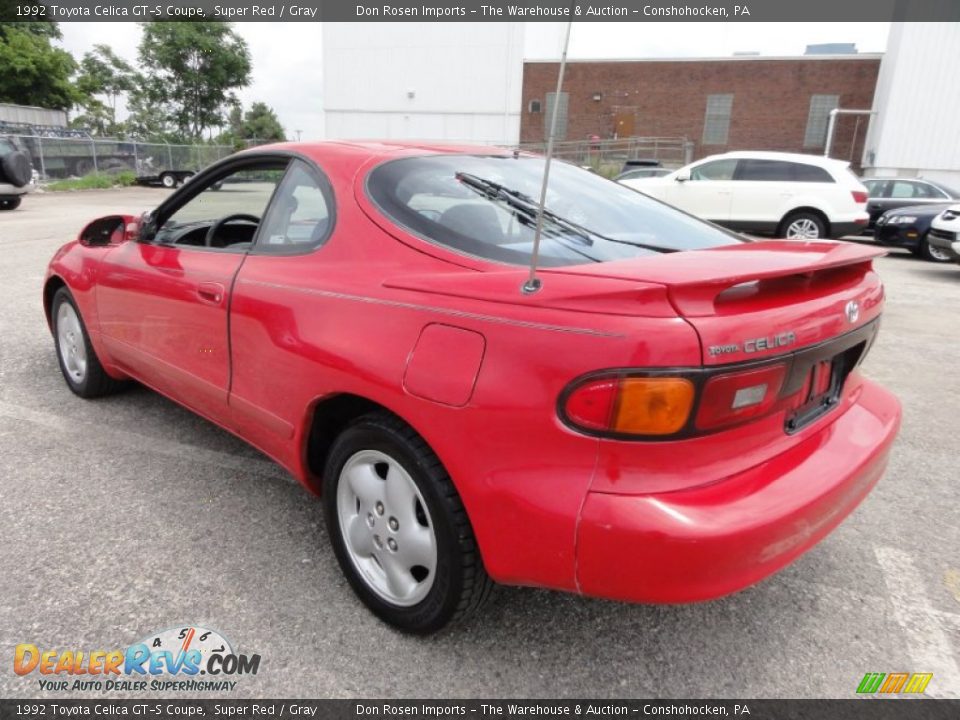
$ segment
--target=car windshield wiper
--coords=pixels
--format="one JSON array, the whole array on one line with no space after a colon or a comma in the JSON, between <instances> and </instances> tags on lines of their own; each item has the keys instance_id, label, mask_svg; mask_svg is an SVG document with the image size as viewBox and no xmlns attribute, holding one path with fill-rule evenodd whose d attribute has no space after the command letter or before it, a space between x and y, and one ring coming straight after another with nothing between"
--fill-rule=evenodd
<instances>
[{"instance_id":1,"label":"car windshield wiper","mask_svg":"<svg viewBox=\"0 0 960 720\"><path fill-rule=\"evenodd\" d=\"M519 191L510 189L498 183L464 172L456 172L455 177L465 185L491 199L503 201L511 207L525 213L531 218L535 218L539 210L539 203L529 196ZM589 245L593 245L593 238L598 238L608 242L633 246L661 253L676 253L679 249L652 244L643 243L609 237L561 216L543 207L543 216L556 225L574 233Z\"/></svg>"}]
</instances>

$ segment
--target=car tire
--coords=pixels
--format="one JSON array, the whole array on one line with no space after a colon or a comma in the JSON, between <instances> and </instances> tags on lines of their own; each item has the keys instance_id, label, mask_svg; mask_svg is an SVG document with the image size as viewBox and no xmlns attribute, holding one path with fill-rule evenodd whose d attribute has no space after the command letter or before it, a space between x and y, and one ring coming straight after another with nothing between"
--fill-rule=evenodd
<instances>
[{"instance_id":1,"label":"car tire","mask_svg":"<svg viewBox=\"0 0 960 720\"><path fill-rule=\"evenodd\" d=\"M0 211L16 210L20 206L22 199L18 197L13 198L8 198L0 199Z\"/></svg>"},{"instance_id":2,"label":"car tire","mask_svg":"<svg viewBox=\"0 0 960 720\"><path fill-rule=\"evenodd\" d=\"M90 342L87 330L71 293L63 286L54 295L51 307L51 317L57 357L63 377L71 391L83 398L95 398L115 392L125 385L123 381L112 378L104 370Z\"/></svg>"},{"instance_id":3,"label":"car tire","mask_svg":"<svg viewBox=\"0 0 960 720\"><path fill-rule=\"evenodd\" d=\"M162 186L169 189L174 189L177 185L177 179L173 174L165 173L160 175L160 182Z\"/></svg>"},{"instance_id":4,"label":"car tire","mask_svg":"<svg viewBox=\"0 0 960 720\"><path fill-rule=\"evenodd\" d=\"M782 220L778 229L778 236L782 238L809 240L828 238L828 231L826 223L822 217L816 213L805 211L798 211L789 214Z\"/></svg>"},{"instance_id":5,"label":"car tire","mask_svg":"<svg viewBox=\"0 0 960 720\"><path fill-rule=\"evenodd\" d=\"M953 259L946 251L930 245L928 241L928 235L924 234L920 241L919 252L920 257L930 262L941 263L947 263L952 261Z\"/></svg>"},{"instance_id":6,"label":"car tire","mask_svg":"<svg viewBox=\"0 0 960 720\"><path fill-rule=\"evenodd\" d=\"M336 558L354 592L375 615L402 631L427 635L476 611L488 598L494 584L485 571L473 531L460 498L444 466L422 438L404 422L387 412L364 415L353 422L336 438L326 460L322 492L327 525Z\"/></svg>"}]
</instances>

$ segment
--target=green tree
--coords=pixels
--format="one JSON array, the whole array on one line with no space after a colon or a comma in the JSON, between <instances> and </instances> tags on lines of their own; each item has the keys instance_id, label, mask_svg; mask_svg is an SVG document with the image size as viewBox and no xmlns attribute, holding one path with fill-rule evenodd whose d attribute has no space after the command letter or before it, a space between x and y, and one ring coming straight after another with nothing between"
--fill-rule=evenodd
<instances>
[{"instance_id":1,"label":"green tree","mask_svg":"<svg viewBox=\"0 0 960 720\"><path fill-rule=\"evenodd\" d=\"M82 115L74 121L78 124L84 124L102 135L115 135L122 129L115 118L118 98L133 92L142 82L138 72L127 62L115 54L111 48L104 44L97 44L92 51L85 53L80 65L80 70L76 80L76 87L84 95L84 99L78 104Z\"/></svg>"},{"instance_id":2,"label":"green tree","mask_svg":"<svg viewBox=\"0 0 960 720\"><path fill-rule=\"evenodd\" d=\"M139 48L139 62L145 73L144 91L155 112L162 113L184 139L199 140L206 129L223 126L225 109L229 106L233 91L248 85L251 71L250 57L245 41L232 30L228 22L147 22L142 24L143 36Z\"/></svg>"},{"instance_id":3,"label":"green tree","mask_svg":"<svg viewBox=\"0 0 960 720\"><path fill-rule=\"evenodd\" d=\"M82 96L70 81L77 65L69 52L51 45L51 40L61 37L56 23L46 22L12 23L0 23L0 102L67 110Z\"/></svg>"},{"instance_id":4,"label":"green tree","mask_svg":"<svg viewBox=\"0 0 960 720\"><path fill-rule=\"evenodd\" d=\"M274 110L264 102L254 102L245 114L242 127L244 139L266 142L274 142L286 140L285 132Z\"/></svg>"}]
</instances>

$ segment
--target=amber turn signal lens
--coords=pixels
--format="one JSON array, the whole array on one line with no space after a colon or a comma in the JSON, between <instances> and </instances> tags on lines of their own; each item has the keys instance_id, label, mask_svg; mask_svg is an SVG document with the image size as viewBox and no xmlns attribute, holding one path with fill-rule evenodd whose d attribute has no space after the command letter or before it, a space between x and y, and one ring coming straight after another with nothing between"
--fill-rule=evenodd
<instances>
[{"instance_id":1,"label":"amber turn signal lens","mask_svg":"<svg viewBox=\"0 0 960 720\"><path fill-rule=\"evenodd\" d=\"M695 390L692 382L688 379L675 377L628 377L621 379L612 419L611 431L618 433L640 435L669 435L680 431L686 424L694 403Z\"/></svg>"}]
</instances>

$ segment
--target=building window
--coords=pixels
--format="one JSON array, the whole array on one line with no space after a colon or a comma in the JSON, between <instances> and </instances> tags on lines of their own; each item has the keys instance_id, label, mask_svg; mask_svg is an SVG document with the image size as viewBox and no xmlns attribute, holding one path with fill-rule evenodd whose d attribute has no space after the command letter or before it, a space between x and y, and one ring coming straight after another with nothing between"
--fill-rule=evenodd
<instances>
[{"instance_id":1,"label":"building window","mask_svg":"<svg viewBox=\"0 0 960 720\"><path fill-rule=\"evenodd\" d=\"M555 135L555 139L561 141L566 139L567 133L569 94L562 91L559 95L559 101L557 104L557 114ZM546 93L546 111L544 115L544 137L549 138L551 119L553 115L554 105L557 96L556 93Z\"/></svg>"},{"instance_id":2,"label":"building window","mask_svg":"<svg viewBox=\"0 0 960 720\"><path fill-rule=\"evenodd\" d=\"M728 135L734 94L714 94L707 97L704 127L702 143L706 145L726 145L728 141Z\"/></svg>"},{"instance_id":3,"label":"building window","mask_svg":"<svg viewBox=\"0 0 960 720\"><path fill-rule=\"evenodd\" d=\"M839 107L839 95L822 95L816 94L811 96L808 118L804 139L804 148L822 148L826 140L826 135L830 111Z\"/></svg>"},{"instance_id":4,"label":"building window","mask_svg":"<svg viewBox=\"0 0 960 720\"><path fill-rule=\"evenodd\" d=\"M529 101L528 111L531 113L541 113L541 101L538 99L534 99Z\"/></svg>"}]
</instances>

